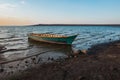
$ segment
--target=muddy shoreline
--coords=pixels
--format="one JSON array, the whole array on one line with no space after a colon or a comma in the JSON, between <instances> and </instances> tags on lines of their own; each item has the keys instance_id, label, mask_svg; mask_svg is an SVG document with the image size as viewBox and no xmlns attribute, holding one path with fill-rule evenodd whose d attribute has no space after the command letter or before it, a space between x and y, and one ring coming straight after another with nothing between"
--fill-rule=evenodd
<instances>
[{"instance_id":1,"label":"muddy shoreline","mask_svg":"<svg viewBox=\"0 0 120 80\"><path fill-rule=\"evenodd\" d=\"M72 58L66 59L63 61L58 61L51 63L50 63L39 65L33 68L27 69L27 70L22 72L22 74L20 73L13 76L8 79L9 80L119 80L120 78L120 45L120 41L114 41L116 42L112 42L103 44L96 45L89 49L87 53L91 55L83 54L75 54Z\"/></svg>"}]
</instances>

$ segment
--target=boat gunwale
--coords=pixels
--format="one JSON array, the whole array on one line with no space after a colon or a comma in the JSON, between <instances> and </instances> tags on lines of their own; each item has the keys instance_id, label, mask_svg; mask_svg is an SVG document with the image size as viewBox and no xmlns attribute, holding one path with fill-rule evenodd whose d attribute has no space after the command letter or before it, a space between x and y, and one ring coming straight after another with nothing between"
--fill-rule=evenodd
<instances>
[{"instance_id":1,"label":"boat gunwale","mask_svg":"<svg viewBox=\"0 0 120 80\"><path fill-rule=\"evenodd\" d=\"M41 35L45 35L43 32L43 34L31 33L28 35L33 36L44 38L67 38L70 36L59 35L53 34L45 34L48 35L54 35L52 36L39 36ZM56 36L57 36L58 37L56 37Z\"/></svg>"}]
</instances>

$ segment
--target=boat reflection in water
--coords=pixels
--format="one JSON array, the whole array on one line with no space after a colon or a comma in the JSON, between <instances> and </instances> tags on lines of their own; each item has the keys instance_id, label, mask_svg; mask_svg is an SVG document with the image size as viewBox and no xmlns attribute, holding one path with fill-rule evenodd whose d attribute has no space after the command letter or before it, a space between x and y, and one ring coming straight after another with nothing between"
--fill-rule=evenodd
<instances>
[{"instance_id":1,"label":"boat reflection in water","mask_svg":"<svg viewBox=\"0 0 120 80\"><path fill-rule=\"evenodd\" d=\"M34 54L35 56L35 54L39 54L38 57L39 55L38 60L40 62L51 62L53 60L61 60L66 58L70 55L72 54L72 49L71 45L56 44L47 43L43 42L35 41L31 39L28 39L29 44L32 48L29 50L29 54L26 55L29 56L30 56Z\"/></svg>"}]
</instances>

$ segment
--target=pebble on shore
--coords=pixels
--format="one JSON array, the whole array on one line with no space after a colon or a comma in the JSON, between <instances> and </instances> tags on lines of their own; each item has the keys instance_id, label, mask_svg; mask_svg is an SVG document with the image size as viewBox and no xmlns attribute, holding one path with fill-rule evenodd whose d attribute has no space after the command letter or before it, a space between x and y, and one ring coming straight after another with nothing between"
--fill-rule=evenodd
<instances>
[{"instance_id":1,"label":"pebble on shore","mask_svg":"<svg viewBox=\"0 0 120 80\"><path fill-rule=\"evenodd\" d=\"M6 49L5 46L1 45L0 46L0 54L1 52L2 51Z\"/></svg>"},{"instance_id":2,"label":"pebble on shore","mask_svg":"<svg viewBox=\"0 0 120 80\"><path fill-rule=\"evenodd\" d=\"M73 50L73 54L77 55L82 54L87 54L87 50Z\"/></svg>"}]
</instances>

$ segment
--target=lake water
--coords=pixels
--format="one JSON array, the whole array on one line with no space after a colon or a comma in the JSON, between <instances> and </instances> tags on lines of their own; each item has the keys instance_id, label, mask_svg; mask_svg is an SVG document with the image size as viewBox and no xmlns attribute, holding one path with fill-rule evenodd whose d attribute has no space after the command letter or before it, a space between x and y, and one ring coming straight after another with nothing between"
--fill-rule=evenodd
<instances>
[{"instance_id":1,"label":"lake water","mask_svg":"<svg viewBox=\"0 0 120 80\"><path fill-rule=\"evenodd\" d=\"M93 45L108 42L113 41L120 40L120 27L112 26L34 26L16 27L8 26L10 27L0 27L0 45L4 45L7 49L7 51L1 54L0 55L4 58L9 59L7 60L15 59L31 55L36 54L42 52L46 50L50 50L61 47L61 46L46 44L45 46L44 44L32 43L28 42L28 39L27 34L30 33L34 32L37 33L49 33L65 35L70 35L79 34L76 39L75 39L73 43L72 48L77 49L83 50L88 49ZM50 52L43 54L41 54L41 57L46 60L49 57L57 57L55 58L62 56L66 57L67 56L66 53L69 53L65 51L65 54L64 51L58 50L59 51Z\"/></svg>"}]
</instances>

